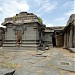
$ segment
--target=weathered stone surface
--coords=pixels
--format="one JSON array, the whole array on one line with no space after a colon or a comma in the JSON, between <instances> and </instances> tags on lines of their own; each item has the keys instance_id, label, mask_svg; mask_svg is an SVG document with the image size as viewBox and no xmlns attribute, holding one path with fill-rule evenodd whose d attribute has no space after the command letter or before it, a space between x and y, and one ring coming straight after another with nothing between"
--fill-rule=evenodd
<instances>
[{"instance_id":1,"label":"weathered stone surface","mask_svg":"<svg viewBox=\"0 0 75 75\"><path fill-rule=\"evenodd\" d=\"M72 14L69 19L67 23L67 25L64 29L63 32L64 30L64 48L71 48L75 48L75 14ZM73 49L71 50L74 51Z\"/></svg>"},{"instance_id":2,"label":"weathered stone surface","mask_svg":"<svg viewBox=\"0 0 75 75\"><path fill-rule=\"evenodd\" d=\"M62 73L60 68L62 67L59 65L61 62L62 65L66 65L67 64L68 66L68 63L64 64L66 63L63 63L66 59L69 60L69 57L68 59L69 56L66 56L64 59L63 55L65 54L66 55L70 54L68 53L69 54L65 53L69 51L65 51L64 53L64 49L60 48L52 48L49 50L42 51L38 50L39 51L31 50L33 51L27 50L21 50L23 51L19 50L10 50L12 51L8 50L10 51L7 50L3 51L5 50L0 50L2 54L0 54L0 58L2 58L3 60L0 59L0 62L1 60L0 64L1 66L1 62L3 62L5 63L5 64L10 62L15 64L18 65L14 68L16 69L15 75L69 75L68 72L70 71L64 71L65 69L63 71L63 73ZM12 70L12 65L11 68L1 67L0 65L0 69L1 69L0 71L0 75L4 74L4 71L5 71L5 74L8 69L8 72ZM69 62L71 61L67 61L65 62ZM40 57L35 56L37 55ZM47 57L42 57L45 56ZM2 70L4 69L6 70Z\"/></svg>"},{"instance_id":3,"label":"weathered stone surface","mask_svg":"<svg viewBox=\"0 0 75 75\"><path fill-rule=\"evenodd\" d=\"M75 52L75 48L68 48L73 52Z\"/></svg>"},{"instance_id":4,"label":"weathered stone surface","mask_svg":"<svg viewBox=\"0 0 75 75\"><path fill-rule=\"evenodd\" d=\"M75 61L70 60L66 59L61 59L63 60L54 60L55 63L53 63L59 67L57 68L59 68L70 71L74 71L75 73Z\"/></svg>"},{"instance_id":5,"label":"weathered stone surface","mask_svg":"<svg viewBox=\"0 0 75 75\"><path fill-rule=\"evenodd\" d=\"M0 67L0 75L3 75L10 72L14 71L14 69L1 69Z\"/></svg>"}]
</instances>

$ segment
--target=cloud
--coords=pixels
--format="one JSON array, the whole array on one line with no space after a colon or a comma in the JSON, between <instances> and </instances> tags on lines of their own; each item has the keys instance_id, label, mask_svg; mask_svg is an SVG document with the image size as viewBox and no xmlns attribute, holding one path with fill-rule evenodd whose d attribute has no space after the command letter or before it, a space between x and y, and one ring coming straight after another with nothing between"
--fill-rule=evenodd
<instances>
[{"instance_id":1,"label":"cloud","mask_svg":"<svg viewBox=\"0 0 75 75\"><path fill-rule=\"evenodd\" d=\"M67 22L71 14L74 14L74 10L70 10L65 13L63 13L63 16L55 18L54 21L56 23L58 23L63 26L66 25ZM64 24L63 25L63 23L64 23ZM58 26L59 26L59 25L58 24Z\"/></svg>"},{"instance_id":2,"label":"cloud","mask_svg":"<svg viewBox=\"0 0 75 75\"><path fill-rule=\"evenodd\" d=\"M74 1L74 14L75 12L75 0Z\"/></svg>"},{"instance_id":3,"label":"cloud","mask_svg":"<svg viewBox=\"0 0 75 75\"><path fill-rule=\"evenodd\" d=\"M39 6L38 12L44 11L42 12L48 13L52 12L55 8L56 10L57 4L57 2L55 1L46 0L42 0L39 4L38 2Z\"/></svg>"},{"instance_id":4,"label":"cloud","mask_svg":"<svg viewBox=\"0 0 75 75\"><path fill-rule=\"evenodd\" d=\"M62 7L66 8L67 7L74 7L74 1L66 1L63 5Z\"/></svg>"},{"instance_id":5,"label":"cloud","mask_svg":"<svg viewBox=\"0 0 75 75\"><path fill-rule=\"evenodd\" d=\"M67 16L63 15L63 16L55 18L53 22L56 23L56 26L61 26L65 26L67 21ZM57 25L57 24L58 24L59 25Z\"/></svg>"},{"instance_id":6,"label":"cloud","mask_svg":"<svg viewBox=\"0 0 75 75\"><path fill-rule=\"evenodd\" d=\"M62 24L65 23L70 15L74 12L74 10L73 6L75 6L73 3L73 0L71 1L67 1L65 0L64 2L59 0L33 0L35 1L31 0L1 0L3 1L0 0L0 18L1 24L3 22L4 18L13 16L18 13L22 11L27 11L28 13L28 11L33 13L39 16L43 19L45 24L48 26L59 26L54 24L64 25ZM62 3L62 7L61 5ZM50 22L51 20L51 24ZM75 1L74 2L75 4Z\"/></svg>"},{"instance_id":7,"label":"cloud","mask_svg":"<svg viewBox=\"0 0 75 75\"><path fill-rule=\"evenodd\" d=\"M55 19L54 22L61 21L65 21L65 17L59 17Z\"/></svg>"},{"instance_id":8,"label":"cloud","mask_svg":"<svg viewBox=\"0 0 75 75\"><path fill-rule=\"evenodd\" d=\"M13 2L12 0L12 4L15 5L16 9L17 9L21 11L28 11L29 7L29 6L26 1L20 2L18 2L14 0Z\"/></svg>"},{"instance_id":9,"label":"cloud","mask_svg":"<svg viewBox=\"0 0 75 75\"><path fill-rule=\"evenodd\" d=\"M66 26L66 24L58 25L52 24L50 23L45 26L47 27L51 27L62 26Z\"/></svg>"},{"instance_id":10,"label":"cloud","mask_svg":"<svg viewBox=\"0 0 75 75\"><path fill-rule=\"evenodd\" d=\"M5 20L3 19L7 17L13 16L17 13L21 12L22 11L28 11L29 10L29 6L27 2L25 1L21 2L23 1L18 2L17 0L3 0L3 1L0 5L0 16L1 14L0 18L1 17L0 21L1 21Z\"/></svg>"},{"instance_id":11,"label":"cloud","mask_svg":"<svg viewBox=\"0 0 75 75\"><path fill-rule=\"evenodd\" d=\"M45 26L49 27L54 27L56 25L50 23Z\"/></svg>"},{"instance_id":12,"label":"cloud","mask_svg":"<svg viewBox=\"0 0 75 75\"><path fill-rule=\"evenodd\" d=\"M71 10L66 13L64 14L67 16L71 16L69 15L74 14L74 10Z\"/></svg>"},{"instance_id":13,"label":"cloud","mask_svg":"<svg viewBox=\"0 0 75 75\"><path fill-rule=\"evenodd\" d=\"M44 12L50 12L56 8L56 5L50 3L46 3L46 4L42 6L40 10L44 10Z\"/></svg>"}]
</instances>

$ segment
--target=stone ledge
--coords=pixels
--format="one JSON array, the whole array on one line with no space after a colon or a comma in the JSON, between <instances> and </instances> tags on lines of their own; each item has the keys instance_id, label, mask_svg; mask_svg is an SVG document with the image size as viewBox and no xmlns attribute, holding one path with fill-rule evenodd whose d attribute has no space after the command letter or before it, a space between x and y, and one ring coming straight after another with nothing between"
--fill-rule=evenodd
<instances>
[{"instance_id":1,"label":"stone ledge","mask_svg":"<svg viewBox=\"0 0 75 75\"><path fill-rule=\"evenodd\" d=\"M72 50L70 51L75 52L75 48L69 48L69 50Z\"/></svg>"}]
</instances>

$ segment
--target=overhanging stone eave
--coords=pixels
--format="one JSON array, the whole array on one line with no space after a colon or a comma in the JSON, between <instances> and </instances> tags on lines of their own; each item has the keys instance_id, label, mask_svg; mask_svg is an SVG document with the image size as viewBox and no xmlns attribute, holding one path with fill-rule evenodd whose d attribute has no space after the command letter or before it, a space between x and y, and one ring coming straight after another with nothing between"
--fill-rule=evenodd
<instances>
[{"instance_id":1,"label":"overhanging stone eave","mask_svg":"<svg viewBox=\"0 0 75 75\"><path fill-rule=\"evenodd\" d=\"M15 23L7 22L9 23L4 23L1 25L6 26L8 25L6 24L13 24Z\"/></svg>"},{"instance_id":2,"label":"overhanging stone eave","mask_svg":"<svg viewBox=\"0 0 75 75\"><path fill-rule=\"evenodd\" d=\"M37 23L40 25L44 25L42 24L41 24L38 22L29 22L17 23L13 22L15 23L9 22L5 22L1 24L4 26L7 26L7 24L11 24L16 25L26 24Z\"/></svg>"},{"instance_id":3,"label":"overhanging stone eave","mask_svg":"<svg viewBox=\"0 0 75 75\"><path fill-rule=\"evenodd\" d=\"M67 29L71 24L75 22L75 20L71 21L68 25L67 24L63 30L63 35Z\"/></svg>"}]
</instances>

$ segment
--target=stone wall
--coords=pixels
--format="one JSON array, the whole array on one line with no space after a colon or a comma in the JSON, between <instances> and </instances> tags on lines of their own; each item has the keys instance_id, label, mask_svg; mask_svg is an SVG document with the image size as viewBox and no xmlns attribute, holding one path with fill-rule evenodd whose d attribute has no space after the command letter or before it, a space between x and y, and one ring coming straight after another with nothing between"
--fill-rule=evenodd
<instances>
[{"instance_id":1,"label":"stone wall","mask_svg":"<svg viewBox=\"0 0 75 75\"><path fill-rule=\"evenodd\" d=\"M73 39L74 49L75 47L75 20L74 22L74 34Z\"/></svg>"},{"instance_id":2,"label":"stone wall","mask_svg":"<svg viewBox=\"0 0 75 75\"><path fill-rule=\"evenodd\" d=\"M64 48L69 48L67 49L71 48L75 48L75 21L70 21L72 22L68 21L70 23L66 23L69 24L65 27L64 32Z\"/></svg>"},{"instance_id":3,"label":"stone wall","mask_svg":"<svg viewBox=\"0 0 75 75\"><path fill-rule=\"evenodd\" d=\"M45 44L48 44L52 46L52 37L53 33L49 32L45 32L44 35L44 40Z\"/></svg>"},{"instance_id":4,"label":"stone wall","mask_svg":"<svg viewBox=\"0 0 75 75\"><path fill-rule=\"evenodd\" d=\"M63 36L59 35L56 35L56 46L58 47L62 47L63 45Z\"/></svg>"},{"instance_id":5,"label":"stone wall","mask_svg":"<svg viewBox=\"0 0 75 75\"><path fill-rule=\"evenodd\" d=\"M15 26L9 24L6 29L5 34L5 40L15 40L16 36L15 38L15 33L14 28Z\"/></svg>"},{"instance_id":6,"label":"stone wall","mask_svg":"<svg viewBox=\"0 0 75 75\"><path fill-rule=\"evenodd\" d=\"M3 43L5 36L4 28L0 28L0 48L3 44Z\"/></svg>"},{"instance_id":7,"label":"stone wall","mask_svg":"<svg viewBox=\"0 0 75 75\"><path fill-rule=\"evenodd\" d=\"M32 28L35 28L33 27L27 27L25 31L24 32L24 40L36 40L36 30Z\"/></svg>"},{"instance_id":8,"label":"stone wall","mask_svg":"<svg viewBox=\"0 0 75 75\"><path fill-rule=\"evenodd\" d=\"M19 29L19 27L22 27L24 28L22 36L22 40L39 40L39 32L36 26L35 27L33 23L33 25L28 25L28 23L26 27L26 25L20 26L22 25L18 26L10 24L9 24L6 29L5 36L5 40L16 40L16 29L15 31L16 27ZM20 29L21 29L22 28L20 28ZM11 34L12 34L12 35L11 36Z\"/></svg>"}]
</instances>

